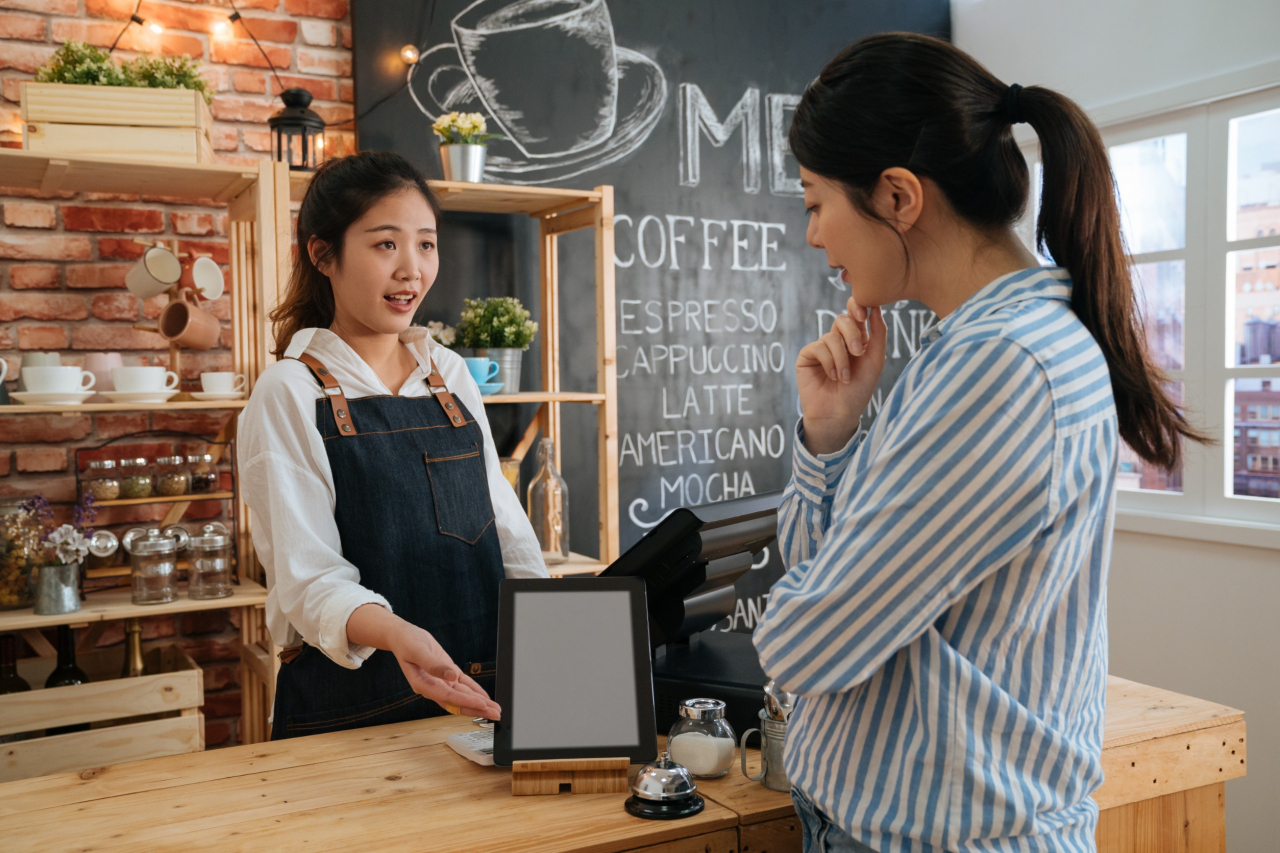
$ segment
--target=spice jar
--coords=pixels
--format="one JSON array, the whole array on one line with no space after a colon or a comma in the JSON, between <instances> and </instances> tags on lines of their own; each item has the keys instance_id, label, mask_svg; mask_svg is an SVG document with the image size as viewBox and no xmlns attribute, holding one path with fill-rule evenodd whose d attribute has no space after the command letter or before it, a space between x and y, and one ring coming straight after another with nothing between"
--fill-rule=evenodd
<instances>
[{"instance_id":1,"label":"spice jar","mask_svg":"<svg viewBox=\"0 0 1280 853\"><path fill-rule=\"evenodd\" d=\"M189 598L198 600L222 598L232 595L232 538L226 526L217 521L202 526L198 532L189 538L191 561L188 590Z\"/></svg>"},{"instance_id":2,"label":"spice jar","mask_svg":"<svg viewBox=\"0 0 1280 853\"><path fill-rule=\"evenodd\" d=\"M117 500L121 494L121 482L116 469L117 465L116 460L93 460L88 463L84 489L96 501Z\"/></svg>"},{"instance_id":3,"label":"spice jar","mask_svg":"<svg viewBox=\"0 0 1280 853\"><path fill-rule=\"evenodd\" d=\"M735 733L724 717L725 703L719 700L698 698L686 700L679 707L679 717L668 734L668 748L673 759L688 769L695 777L712 778L725 775L734 760L736 741Z\"/></svg>"},{"instance_id":4,"label":"spice jar","mask_svg":"<svg viewBox=\"0 0 1280 853\"><path fill-rule=\"evenodd\" d=\"M156 461L156 468L154 489L157 494L164 496L177 496L191 493L191 473L185 466L184 457L179 455L158 457Z\"/></svg>"},{"instance_id":5,"label":"spice jar","mask_svg":"<svg viewBox=\"0 0 1280 853\"><path fill-rule=\"evenodd\" d=\"M162 531L157 528L133 528L124 535L122 545L130 555L132 574L132 602L137 605L167 603L177 598L177 578L176 559L178 551L186 547L189 537L187 531L181 525L171 525Z\"/></svg>"},{"instance_id":6,"label":"spice jar","mask_svg":"<svg viewBox=\"0 0 1280 853\"><path fill-rule=\"evenodd\" d=\"M191 493L204 493L216 491L219 479L218 470L211 454L200 454L198 455L188 455L186 459L191 478Z\"/></svg>"},{"instance_id":7,"label":"spice jar","mask_svg":"<svg viewBox=\"0 0 1280 853\"><path fill-rule=\"evenodd\" d=\"M35 596L31 578L33 568L37 565L36 556L40 550L40 541L45 529L34 513L24 511L23 504L31 498L26 497L0 498L0 610L29 607L33 604Z\"/></svg>"},{"instance_id":8,"label":"spice jar","mask_svg":"<svg viewBox=\"0 0 1280 853\"><path fill-rule=\"evenodd\" d=\"M151 497L153 489L153 476L147 459L139 457L119 460L118 468L120 476L121 488L121 494L123 498L133 499Z\"/></svg>"}]
</instances>

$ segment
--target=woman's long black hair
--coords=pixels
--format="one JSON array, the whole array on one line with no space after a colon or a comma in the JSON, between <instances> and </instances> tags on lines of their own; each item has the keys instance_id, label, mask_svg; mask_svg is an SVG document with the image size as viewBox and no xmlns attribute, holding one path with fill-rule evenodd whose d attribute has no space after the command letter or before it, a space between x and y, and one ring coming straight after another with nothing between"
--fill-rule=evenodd
<instances>
[{"instance_id":1,"label":"woman's long black hair","mask_svg":"<svg viewBox=\"0 0 1280 853\"><path fill-rule=\"evenodd\" d=\"M313 234L324 244L321 263L340 259L346 230L383 197L408 189L417 189L423 196L439 221L440 204L422 174L402 156L385 152L363 152L325 162L315 173L308 186L297 217L295 253L291 275L282 301L271 313L275 336L275 356L282 357L296 331L310 327L328 328L334 321L334 301L331 283L311 259L307 246Z\"/></svg>"},{"instance_id":2,"label":"woman's long black hair","mask_svg":"<svg viewBox=\"0 0 1280 853\"><path fill-rule=\"evenodd\" d=\"M841 51L808 87L795 112L788 143L801 166L841 184L860 213L888 225L871 207L871 193L885 169L899 166L935 183L959 216L982 231L1009 228L1023 213L1028 200L1029 170L1011 132L1014 120L1027 122L1039 135L1044 177L1036 236L1038 245L1070 273L1073 280L1072 308L1098 343L1108 363L1121 436L1142 459L1170 470L1180 463L1182 437L1204 442L1208 438L1190 426L1164 389L1165 377L1148 352L1120 228L1109 157L1099 132L1078 105L1061 94L1043 87L1010 88L965 52L939 39L908 33L889 33L866 38Z\"/></svg>"}]
</instances>

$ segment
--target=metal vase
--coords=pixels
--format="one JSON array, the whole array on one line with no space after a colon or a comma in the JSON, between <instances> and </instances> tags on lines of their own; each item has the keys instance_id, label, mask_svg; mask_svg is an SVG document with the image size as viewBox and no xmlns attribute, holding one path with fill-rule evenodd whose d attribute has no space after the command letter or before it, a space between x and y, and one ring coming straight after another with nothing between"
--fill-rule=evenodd
<instances>
[{"instance_id":1,"label":"metal vase","mask_svg":"<svg viewBox=\"0 0 1280 853\"><path fill-rule=\"evenodd\" d=\"M502 383L501 394L517 394L520 390L522 357L525 350L518 348L489 348L475 350L476 357L490 358L499 365L499 371L493 381Z\"/></svg>"},{"instance_id":2,"label":"metal vase","mask_svg":"<svg viewBox=\"0 0 1280 853\"><path fill-rule=\"evenodd\" d=\"M786 773L783 760L788 723L770 718L762 709L759 713L762 728L746 730L741 737L740 746L741 771L749 780L761 782L765 787L778 791L785 792L790 790L790 783ZM761 737L762 771L756 776L750 775L747 768L747 740L750 735L758 732Z\"/></svg>"},{"instance_id":3,"label":"metal vase","mask_svg":"<svg viewBox=\"0 0 1280 853\"><path fill-rule=\"evenodd\" d=\"M470 144L447 144L439 147L445 180L450 181L479 183L484 181L484 169L487 150L486 145Z\"/></svg>"},{"instance_id":4,"label":"metal vase","mask_svg":"<svg viewBox=\"0 0 1280 853\"><path fill-rule=\"evenodd\" d=\"M75 612L81 609L79 583L80 567L79 563L44 565L39 567L36 600L34 606L34 615L53 615Z\"/></svg>"}]
</instances>

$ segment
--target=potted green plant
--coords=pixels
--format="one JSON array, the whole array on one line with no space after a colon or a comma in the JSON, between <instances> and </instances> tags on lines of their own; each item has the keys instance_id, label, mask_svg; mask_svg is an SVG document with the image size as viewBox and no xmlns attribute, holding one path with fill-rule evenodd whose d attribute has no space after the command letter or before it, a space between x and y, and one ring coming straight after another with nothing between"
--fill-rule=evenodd
<instances>
[{"instance_id":1,"label":"potted green plant","mask_svg":"<svg viewBox=\"0 0 1280 853\"><path fill-rule=\"evenodd\" d=\"M208 83L199 73L199 63L189 57L152 57L145 54L118 64L106 50L70 40L62 45L21 89L24 149L45 153L103 156L152 162L212 162L211 128L212 118L208 105L213 95Z\"/></svg>"},{"instance_id":2,"label":"potted green plant","mask_svg":"<svg viewBox=\"0 0 1280 853\"><path fill-rule=\"evenodd\" d=\"M458 344L473 349L476 356L491 359L500 365L496 379L503 384L499 393L512 394L520 392L521 355L530 345L538 330L538 324L530 319L530 313L515 297L494 297L485 299L465 299L457 329Z\"/></svg>"},{"instance_id":3,"label":"potted green plant","mask_svg":"<svg viewBox=\"0 0 1280 853\"><path fill-rule=\"evenodd\" d=\"M459 113L455 111L441 116L432 124L433 131L440 139L440 154L445 180L478 183L483 181L487 144L490 139L502 139L502 135L488 133L486 120L481 113Z\"/></svg>"}]
</instances>

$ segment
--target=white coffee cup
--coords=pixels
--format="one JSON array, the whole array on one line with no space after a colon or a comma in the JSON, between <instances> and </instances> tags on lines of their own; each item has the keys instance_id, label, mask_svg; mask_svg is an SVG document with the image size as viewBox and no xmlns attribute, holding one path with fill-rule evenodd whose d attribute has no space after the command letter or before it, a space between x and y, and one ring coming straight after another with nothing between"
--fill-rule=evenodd
<instances>
[{"instance_id":1,"label":"white coffee cup","mask_svg":"<svg viewBox=\"0 0 1280 853\"><path fill-rule=\"evenodd\" d=\"M41 367L22 367L21 373L28 391L34 393L52 393L67 394L89 390L95 385L96 377L91 373L75 366L45 366Z\"/></svg>"},{"instance_id":2,"label":"white coffee cup","mask_svg":"<svg viewBox=\"0 0 1280 853\"><path fill-rule=\"evenodd\" d=\"M112 381L117 392L154 392L171 391L177 389L179 382L178 375L160 366L126 366L111 368Z\"/></svg>"},{"instance_id":3,"label":"white coffee cup","mask_svg":"<svg viewBox=\"0 0 1280 853\"><path fill-rule=\"evenodd\" d=\"M31 367L61 366L61 355L56 352L27 352L22 355L16 391L23 392L28 390L22 377L21 369Z\"/></svg>"},{"instance_id":4,"label":"white coffee cup","mask_svg":"<svg viewBox=\"0 0 1280 853\"><path fill-rule=\"evenodd\" d=\"M227 394L243 392L247 385L247 379L245 375L231 372L205 372L200 374L201 387L205 393Z\"/></svg>"}]
</instances>

